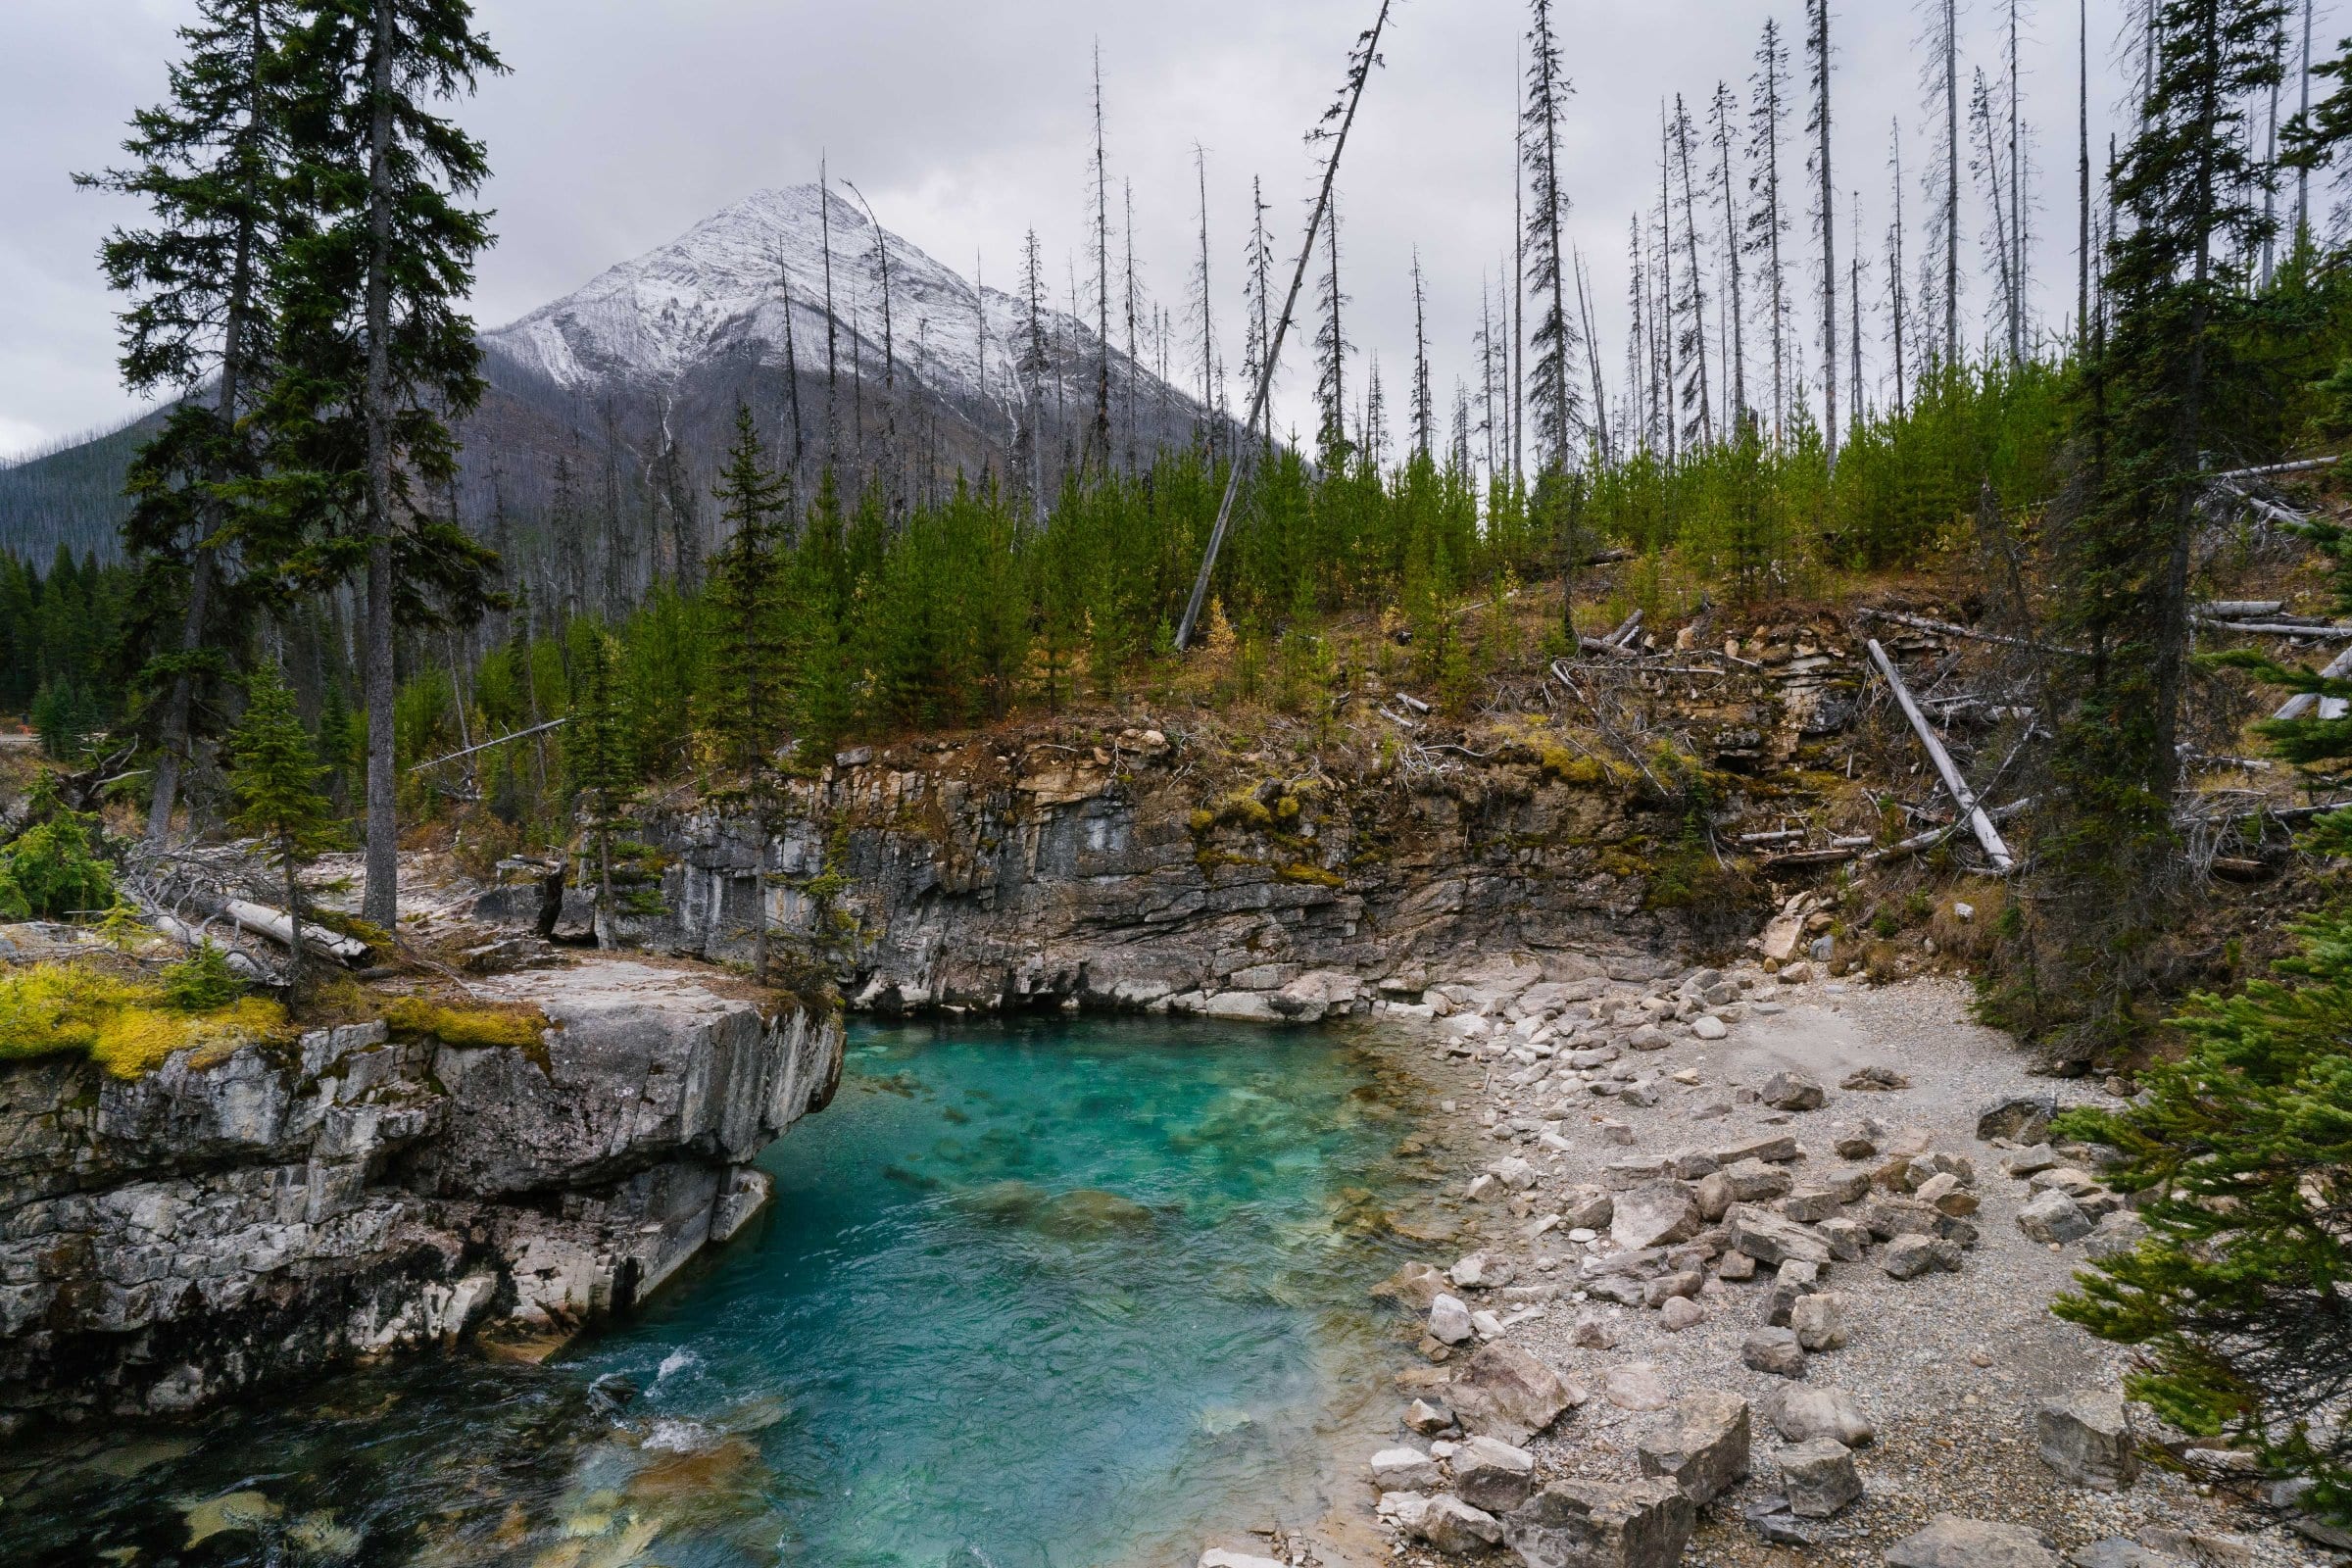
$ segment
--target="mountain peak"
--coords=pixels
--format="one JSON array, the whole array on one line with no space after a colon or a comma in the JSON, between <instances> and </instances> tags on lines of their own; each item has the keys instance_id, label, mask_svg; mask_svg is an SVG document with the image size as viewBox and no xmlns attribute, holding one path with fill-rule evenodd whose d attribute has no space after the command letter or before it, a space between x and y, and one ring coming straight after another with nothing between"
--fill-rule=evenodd
<instances>
[{"instance_id":1,"label":"mountain peak","mask_svg":"<svg viewBox=\"0 0 2352 1568\"><path fill-rule=\"evenodd\" d=\"M759 190L694 225L676 240L609 270L573 293L483 336L485 344L568 390L613 381L660 387L721 355L750 353L771 368L792 361L805 375L826 367L828 270L836 350L843 374L910 376L936 393L1011 408L1023 397L1013 352L1026 308L1013 295L979 287L902 237L872 224L858 203L810 183ZM1058 365L1095 353L1095 335L1065 312L1045 312ZM887 336L882 279L886 255L889 285Z\"/></svg>"}]
</instances>

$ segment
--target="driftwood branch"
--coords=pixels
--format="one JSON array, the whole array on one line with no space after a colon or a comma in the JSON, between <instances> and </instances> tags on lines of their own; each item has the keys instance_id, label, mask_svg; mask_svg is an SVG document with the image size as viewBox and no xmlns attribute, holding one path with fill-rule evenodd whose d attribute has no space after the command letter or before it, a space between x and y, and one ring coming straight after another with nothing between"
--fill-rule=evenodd
<instances>
[{"instance_id":1,"label":"driftwood branch","mask_svg":"<svg viewBox=\"0 0 2352 1568\"><path fill-rule=\"evenodd\" d=\"M2005 873L2013 869L2016 861L1993 822L1979 802L1911 694L1885 649L1875 638L1867 644L1871 658L1887 684L1959 809L1960 818L1967 823L1997 869Z\"/></svg>"}]
</instances>

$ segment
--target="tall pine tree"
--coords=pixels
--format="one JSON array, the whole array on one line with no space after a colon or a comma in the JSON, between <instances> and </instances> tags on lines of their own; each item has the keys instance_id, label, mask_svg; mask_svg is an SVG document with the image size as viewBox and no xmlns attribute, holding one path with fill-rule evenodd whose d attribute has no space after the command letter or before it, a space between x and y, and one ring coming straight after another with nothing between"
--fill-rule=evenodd
<instances>
[{"instance_id":1,"label":"tall pine tree","mask_svg":"<svg viewBox=\"0 0 2352 1568\"><path fill-rule=\"evenodd\" d=\"M486 603L495 560L451 518L429 514L424 498L449 492L459 451L447 421L473 409L482 394L473 325L463 309L476 256L492 242L484 215L460 205L489 172L483 145L432 110L505 67L473 26L469 0L319 0L287 53L298 103L295 182L319 215L316 225L282 250L274 285L284 308L283 368L272 396L280 504L309 533L295 568L327 580L365 573L362 660L368 725L365 918L388 929L397 921L397 832L394 721L396 626L476 615Z\"/></svg>"},{"instance_id":2,"label":"tall pine tree","mask_svg":"<svg viewBox=\"0 0 2352 1568\"><path fill-rule=\"evenodd\" d=\"M738 794L759 834L753 973L763 980L767 970L769 936L766 892L766 845L776 823L773 759L782 734L790 701L784 568L780 520L789 509L789 484L770 470L748 406L738 404L735 443L713 493L733 532L713 564L711 582L712 631L719 645L710 723L733 793Z\"/></svg>"},{"instance_id":3,"label":"tall pine tree","mask_svg":"<svg viewBox=\"0 0 2352 1568\"><path fill-rule=\"evenodd\" d=\"M2180 767L2178 732L2188 648L2190 556L2203 490L2202 453L2237 447L2233 425L2262 402L2252 330L2265 307L2247 286L2266 224L2262 198L2276 172L2258 161L2246 119L2279 70L2276 36L2284 20L2283 0L2166 0L2154 17L2154 75L2137 133L2116 164L2115 200L2125 217L2107 250L2111 335L2092 343L2085 371L2076 492L2053 517L2058 565L2055 601L2059 630L2085 651L2052 759L2057 781L2035 837L2041 897L2035 901L2033 1008L2018 1019L2053 1034L2070 1056L2086 1056L2130 1031L2134 988L2147 973L2174 854L2171 814Z\"/></svg>"},{"instance_id":4,"label":"tall pine tree","mask_svg":"<svg viewBox=\"0 0 2352 1568\"><path fill-rule=\"evenodd\" d=\"M288 0L199 0L196 21L178 30L183 56L170 67L168 100L135 116L124 168L77 177L78 183L141 198L152 212L153 227L115 229L101 250L102 265L112 287L136 297L121 316L123 380L135 391L174 390L180 398L133 462L127 483L134 507L122 529L125 550L143 567L131 637L143 661L133 685L161 699L151 717L158 749L146 838L159 845L168 833L191 738L212 706L198 703L223 672L238 617L240 540L261 521L250 493L260 466L255 433L246 425L271 362L274 327L267 287L267 264L296 233L300 215L288 185L288 106L280 57L295 10Z\"/></svg>"}]
</instances>

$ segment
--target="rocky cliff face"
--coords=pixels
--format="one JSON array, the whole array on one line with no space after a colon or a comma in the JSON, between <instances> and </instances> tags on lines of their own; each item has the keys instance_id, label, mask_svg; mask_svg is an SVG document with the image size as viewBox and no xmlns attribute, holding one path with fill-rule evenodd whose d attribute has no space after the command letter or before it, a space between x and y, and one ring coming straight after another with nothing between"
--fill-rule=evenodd
<instances>
[{"instance_id":1,"label":"rocky cliff face","mask_svg":"<svg viewBox=\"0 0 2352 1568\"><path fill-rule=\"evenodd\" d=\"M1530 742L1446 767L1395 768L1344 781L1298 758L1208 757L1154 730L1127 728L1079 744L989 738L849 753L795 794L786 826L763 847L750 825L701 809L654 817L604 936L615 945L732 958L746 956L764 862L771 922L847 968L853 1004L880 1011L1067 1004L1303 1021L1364 1008L1381 993L1404 999L1482 956L1524 953L1563 979L1622 966L1642 974L1690 936L1690 916L1652 897L1658 857L1671 854L1679 825L1670 812L1642 805L1618 772Z\"/></svg>"},{"instance_id":2,"label":"rocky cliff face","mask_svg":"<svg viewBox=\"0 0 2352 1568\"><path fill-rule=\"evenodd\" d=\"M540 1006L553 1025L532 1048L463 1046L371 1024L317 1031L284 1052L252 1047L211 1062L185 1053L136 1082L113 1080L87 1061L64 1056L0 1065L0 1427L29 1417L183 1410L275 1376L483 1330L553 1340L603 1313L625 1310L707 1244L730 1237L767 1197L767 1179L749 1162L801 1116L823 1106L837 1084L843 1044L839 1016L791 1006L772 1017L685 971L601 957L572 968L508 975L484 988Z\"/></svg>"}]
</instances>

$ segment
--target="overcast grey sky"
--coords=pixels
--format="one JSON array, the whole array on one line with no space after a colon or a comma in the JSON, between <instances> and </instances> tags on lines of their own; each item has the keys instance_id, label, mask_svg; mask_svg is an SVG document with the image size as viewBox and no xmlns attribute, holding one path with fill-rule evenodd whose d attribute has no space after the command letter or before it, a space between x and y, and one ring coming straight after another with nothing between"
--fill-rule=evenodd
<instances>
[{"instance_id":1,"label":"overcast grey sky","mask_svg":"<svg viewBox=\"0 0 2352 1568\"><path fill-rule=\"evenodd\" d=\"M1251 173L1263 175L1287 254L1296 248L1312 163L1300 140L1337 84L1345 51L1378 0L480 0L480 22L514 70L456 112L490 145L499 246L484 262L473 306L485 326L524 314L759 187L812 178L820 149L871 198L882 221L953 267L1009 283L1023 231L1034 224L1055 260L1086 245L1091 50L1101 42L1113 179L1133 178L1144 281L1160 301L1182 308L1195 241L1194 143L1205 147L1219 328L1239 364L1240 262ZM91 261L106 227L130 216L118 199L74 190L68 172L107 163L132 107L156 100L188 0L0 0L0 455L24 451L133 412L114 373L112 305ZM1516 0L1401 0L1340 180L1351 339L1380 360L1398 408L1413 341L1408 270L1417 245L1426 270L1439 400L1472 369L1480 288L1510 242L1514 55L1527 16ZM1560 0L1555 9L1573 83L1563 172L1603 313L1604 366L1622 375L1628 216L1655 200L1658 106L1680 91L1697 115L1720 77L1744 94L1764 19L1799 31L1802 0ZM1918 14L1909 0L1836 0L1835 168L1842 205L1859 188L1865 256L1876 259L1886 230L1892 126L1902 124L1914 229L1930 110L1917 74ZM2052 320L2073 308L2076 0L2031 0L2026 34L2026 111L2037 160L2039 305ZM2093 140L2113 129L2124 77L2114 48L2130 0L2091 0ZM1966 60L1993 74L2004 0L1966 0L1962 21ZM1303 343L1293 340L1281 416L1307 425ZM1875 319L1865 327L1871 379L1886 354ZM1972 195L1964 232L1973 253L1984 209ZM1865 303L1883 300L1884 275L1873 270ZM2335 34L2323 4L2320 52Z\"/></svg>"}]
</instances>

